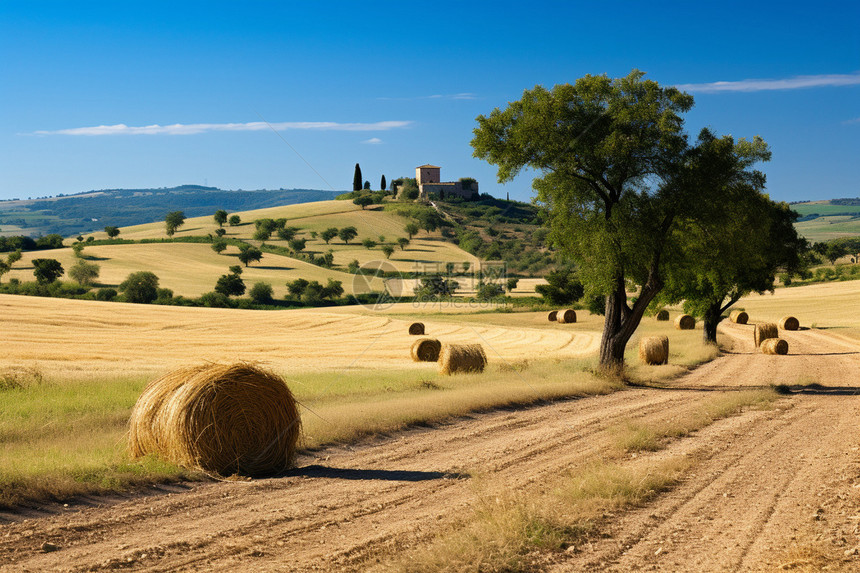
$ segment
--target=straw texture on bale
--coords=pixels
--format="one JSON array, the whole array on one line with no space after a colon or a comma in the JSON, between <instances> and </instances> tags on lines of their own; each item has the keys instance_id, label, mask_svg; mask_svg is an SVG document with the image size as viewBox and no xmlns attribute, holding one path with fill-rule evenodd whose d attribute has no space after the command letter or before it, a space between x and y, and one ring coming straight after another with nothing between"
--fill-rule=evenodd
<instances>
[{"instance_id":1,"label":"straw texture on bale","mask_svg":"<svg viewBox=\"0 0 860 573\"><path fill-rule=\"evenodd\" d=\"M738 324L747 324L749 318L748 314L744 311L738 310L733 310L730 314L729 318L731 322Z\"/></svg>"},{"instance_id":2,"label":"straw texture on bale","mask_svg":"<svg viewBox=\"0 0 860 573\"><path fill-rule=\"evenodd\" d=\"M441 343L438 339L423 338L413 342L411 349L411 354L413 361L420 362L435 362L439 359L439 355L441 350Z\"/></svg>"},{"instance_id":3,"label":"straw texture on bale","mask_svg":"<svg viewBox=\"0 0 860 573\"><path fill-rule=\"evenodd\" d=\"M774 338L778 338L778 332L777 325L773 323L760 323L755 325L754 336L754 341L756 348L760 348L763 341Z\"/></svg>"},{"instance_id":4,"label":"straw texture on bale","mask_svg":"<svg viewBox=\"0 0 860 573\"><path fill-rule=\"evenodd\" d=\"M444 344L439 357L439 373L445 375L464 372L483 372L487 363L487 359L482 346L478 344L461 345L457 344Z\"/></svg>"},{"instance_id":5,"label":"straw texture on bale","mask_svg":"<svg viewBox=\"0 0 860 573\"><path fill-rule=\"evenodd\" d=\"M548 317L548 321L555 321L557 320L558 310L554 310L549 312Z\"/></svg>"},{"instance_id":6,"label":"straw texture on bale","mask_svg":"<svg viewBox=\"0 0 860 573\"><path fill-rule=\"evenodd\" d=\"M575 311L571 309L567 309L560 311L559 310L556 318L558 323L567 324L576 323L577 319Z\"/></svg>"},{"instance_id":7,"label":"straw texture on bale","mask_svg":"<svg viewBox=\"0 0 860 573\"><path fill-rule=\"evenodd\" d=\"M770 338L763 341L760 348L764 354L779 355L786 355L788 352L788 343L786 340L778 338Z\"/></svg>"},{"instance_id":8,"label":"straw texture on bale","mask_svg":"<svg viewBox=\"0 0 860 573\"><path fill-rule=\"evenodd\" d=\"M656 320L659 321L668 321L670 318L669 312L667 310L663 309L658 312L656 316Z\"/></svg>"},{"instance_id":9,"label":"straw texture on bale","mask_svg":"<svg viewBox=\"0 0 860 573\"><path fill-rule=\"evenodd\" d=\"M276 474L292 466L301 429L301 423L295 399L283 379L250 363L231 364L209 364L176 370L150 383L144 390L132 411L129 430L129 449L134 458L153 453L178 465L193 467L224 476L239 474L255 477Z\"/></svg>"},{"instance_id":10,"label":"straw texture on bale","mask_svg":"<svg viewBox=\"0 0 860 573\"><path fill-rule=\"evenodd\" d=\"M425 335L425 329L424 324L419 322L415 322L410 325L408 331L410 335Z\"/></svg>"},{"instance_id":11,"label":"straw texture on bale","mask_svg":"<svg viewBox=\"0 0 860 573\"><path fill-rule=\"evenodd\" d=\"M694 329L696 321L693 317L687 314L684 314L677 317L675 321L675 328L682 330L687 330Z\"/></svg>"},{"instance_id":12,"label":"straw texture on bale","mask_svg":"<svg viewBox=\"0 0 860 573\"><path fill-rule=\"evenodd\" d=\"M780 329L785 330L794 331L799 329L799 323L798 319L792 316L787 316L780 319L778 325Z\"/></svg>"},{"instance_id":13,"label":"straw texture on bale","mask_svg":"<svg viewBox=\"0 0 860 573\"><path fill-rule=\"evenodd\" d=\"M667 336L647 336L640 339L639 348L639 357L642 362L651 365L659 365L668 363L669 341Z\"/></svg>"}]
</instances>

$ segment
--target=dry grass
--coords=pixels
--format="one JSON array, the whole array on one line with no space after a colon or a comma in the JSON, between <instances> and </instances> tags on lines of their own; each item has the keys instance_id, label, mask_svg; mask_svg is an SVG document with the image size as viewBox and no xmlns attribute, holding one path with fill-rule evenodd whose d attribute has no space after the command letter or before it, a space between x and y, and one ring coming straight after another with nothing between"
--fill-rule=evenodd
<instances>
[{"instance_id":1,"label":"dry grass","mask_svg":"<svg viewBox=\"0 0 860 573\"><path fill-rule=\"evenodd\" d=\"M773 390L752 390L726 393L705 400L698 404L686 414L669 419L658 418L641 422L628 422L617 427L613 431L616 435L616 447L622 452L656 451L663 448L670 440L687 436L721 419L736 415L749 408L758 409L769 408L780 396Z\"/></svg>"},{"instance_id":2,"label":"dry grass","mask_svg":"<svg viewBox=\"0 0 860 573\"><path fill-rule=\"evenodd\" d=\"M581 542L598 527L603 515L607 512L623 509L644 503L677 483L690 464L686 459L676 458L628 469L613 463L599 462L582 471L554 480L547 493L513 494L502 491L481 493L474 513L466 523L441 534L428 546L412 552L385 567L389 571L409 573L464 572L528 572L544 569L546 554L562 551Z\"/></svg>"}]
</instances>

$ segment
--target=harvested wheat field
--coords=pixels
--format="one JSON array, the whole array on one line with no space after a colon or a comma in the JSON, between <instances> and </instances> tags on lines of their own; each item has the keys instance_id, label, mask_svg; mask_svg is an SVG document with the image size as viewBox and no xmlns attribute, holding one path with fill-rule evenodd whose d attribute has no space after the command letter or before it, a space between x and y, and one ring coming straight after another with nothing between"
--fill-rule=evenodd
<instances>
[{"instance_id":1,"label":"harvested wheat field","mask_svg":"<svg viewBox=\"0 0 860 573\"><path fill-rule=\"evenodd\" d=\"M0 295L0 328L4 341L3 365L21 367L37 366L48 375L75 378L160 374L170 369L199 361L258 361L279 372L334 371L357 369L433 368L410 361L410 348L415 339L406 334L411 320L388 317L380 313L359 314L362 308L304 309L280 311L257 311L171 307ZM597 349L599 331L556 331L526 327L514 328L468 321L437 322L422 317L428 332L448 343L483 343L490 362L540 357L569 358L585 356Z\"/></svg>"}]
</instances>

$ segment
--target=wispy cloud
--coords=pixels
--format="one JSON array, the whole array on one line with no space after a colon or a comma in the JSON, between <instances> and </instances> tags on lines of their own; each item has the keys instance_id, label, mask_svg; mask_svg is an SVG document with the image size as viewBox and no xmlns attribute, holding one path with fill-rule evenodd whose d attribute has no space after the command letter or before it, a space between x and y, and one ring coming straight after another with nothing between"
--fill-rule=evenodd
<instances>
[{"instance_id":1,"label":"wispy cloud","mask_svg":"<svg viewBox=\"0 0 860 573\"><path fill-rule=\"evenodd\" d=\"M841 122L844 124L860 124L860 117L855 118L851 119Z\"/></svg>"},{"instance_id":2,"label":"wispy cloud","mask_svg":"<svg viewBox=\"0 0 860 573\"><path fill-rule=\"evenodd\" d=\"M409 127L414 122L410 121L385 121L369 123L307 122L292 122L268 123L263 121L243 123L212 123L133 126L122 124L54 130L43 130L34 132L35 135L66 135L89 136L114 135L190 135L211 132L262 131L271 129L280 130L352 131L384 131Z\"/></svg>"},{"instance_id":3,"label":"wispy cloud","mask_svg":"<svg viewBox=\"0 0 860 573\"><path fill-rule=\"evenodd\" d=\"M361 141L361 143L366 144L376 145L384 143L383 142L383 140L379 138L374 137L366 140Z\"/></svg>"},{"instance_id":4,"label":"wispy cloud","mask_svg":"<svg viewBox=\"0 0 860 573\"><path fill-rule=\"evenodd\" d=\"M776 79L749 79L737 81L719 81L710 83L690 84L675 85L678 89L689 92L708 93L735 92L751 92L777 90L789 90L819 87L832 87L860 85L860 71L850 74L832 74L805 76L798 76L790 78Z\"/></svg>"},{"instance_id":5,"label":"wispy cloud","mask_svg":"<svg viewBox=\"0 0 860 573\"><path fill-rule=\"evenodd\" d=\"M467 92L452 94L437 94L424 96L406 97L379 97L378 100L387 101L407 101L430 100L474 100L479 99L476 94Z\"/></svg>"}]
</instances>

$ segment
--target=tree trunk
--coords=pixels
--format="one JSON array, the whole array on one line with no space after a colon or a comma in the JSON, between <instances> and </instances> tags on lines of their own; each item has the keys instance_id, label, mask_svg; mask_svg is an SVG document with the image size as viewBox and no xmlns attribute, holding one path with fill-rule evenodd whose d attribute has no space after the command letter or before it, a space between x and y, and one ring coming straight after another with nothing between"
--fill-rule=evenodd
<instances>
[{"instance_id":1,"label":"tree trunk","mask_svg":"<svg viewBox=\"0 0 860 573\"><path fill-rule=\"evenodd\" d=\"M607 296L604 329L599 352L599 368L608 373L620 373L624 366L624 353L628 342L638 326L646 308L663 286L654 278L652 273L652 278L648 280L641 290L640 295L632 309L627 304L627 296L623 279L617 279L614 290Z\"/></svg>"},{"instance_id":2,"label":"tree trunk","mask_svg":"<svg viewBox=\"0 0 860 573\"><path fill-rule=\"evenodd\" d=\"M709 306L704 315L703 330L703 341L706 343L716 344L717 327L722 318L722 311L720 303L714 303Z\"/></svg>"}]
</instances>

